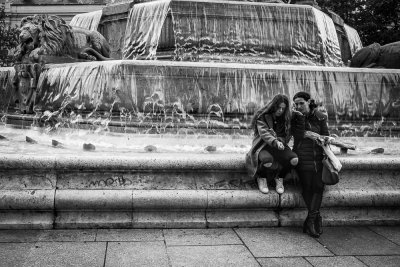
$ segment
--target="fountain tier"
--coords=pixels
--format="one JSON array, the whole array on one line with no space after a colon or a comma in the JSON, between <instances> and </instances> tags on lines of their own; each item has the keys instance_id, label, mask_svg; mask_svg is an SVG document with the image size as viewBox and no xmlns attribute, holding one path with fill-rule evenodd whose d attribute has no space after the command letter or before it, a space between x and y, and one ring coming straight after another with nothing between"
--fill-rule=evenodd
<instances>
[{"instance_id":1,"label":"fountain tier","mask_svg":"<svg viewBox=\"0 0 400 267\"><path fill-rule=\"evenodd\" d=\"M400 80L400 70L340 68L303 66L296 66L210 63L155 61L110 61L100 62L65 64L50 64L42 71L38 84L35 104L42 110L56 110L68 104L76 108L84 107L89 111L96 110L125 109L138 112L174 108L179 112L207 114L217 105L223 114L247 114L264 105L276 94L283 93L291 97L298 91L308 91L325 106L331 119L363 119L380 118L385 110L398 118L398 112L392 103L400 97L398 87Z\"/></svg>"},{"instance_id":2,"label":"fountain tier","mask_svg":"<svg viewBox=\"0 0 400 267\"><path fill-rule=\"evenodd\" d=\"M110 43L113 58L134 59L173 58L177 60L256 63L275 63L338 66L342 65L341 49L348 49L336 32L335 24L329 16L317 9L304 5L273 4L238 1L206 1L173 0L130 4L125 3L115 6L110 6L103 9L103 15L99 29Z\"/></svg>"}]
</instances>

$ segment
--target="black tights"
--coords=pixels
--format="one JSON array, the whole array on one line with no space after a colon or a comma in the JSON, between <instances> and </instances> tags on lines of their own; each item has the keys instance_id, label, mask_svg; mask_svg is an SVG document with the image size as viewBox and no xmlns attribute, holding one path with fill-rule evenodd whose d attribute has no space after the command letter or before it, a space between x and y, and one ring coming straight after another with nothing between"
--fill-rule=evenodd
<instances>
[{"instance_id":1,"label":"black tights","mask_svg":"<svg viewBox=\"0 0 400 267\"><path fill-rule=\"evenodd\" d=\"M324 189L324 185L322 181L322 170L317 172L311 171L297 171L302 185L302 195L307 207L308 211L319 211L320 207L321 207L322 197Z\"/></svg>"}]
</instances>

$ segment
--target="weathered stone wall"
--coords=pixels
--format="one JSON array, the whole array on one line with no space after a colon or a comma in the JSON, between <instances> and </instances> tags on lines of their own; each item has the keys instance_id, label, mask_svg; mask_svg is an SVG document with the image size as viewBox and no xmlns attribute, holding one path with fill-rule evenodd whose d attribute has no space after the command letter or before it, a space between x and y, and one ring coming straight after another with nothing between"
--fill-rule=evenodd
<instances>
[{"instance_id":1,"label":"weathered stone wall","mask_svg":"<svg viewBox=\"0 0 400 267\"><path fill-rule=\"evenodd\" d=\"M114 155L110 157L83 154L57 156L53 155L0 155L0 193L2 197L0 204L0 229L22 228L193 228L282 226L301 225L306 215L306 209L300 193L300 188L286 184L285 193L279 196L273 189L269 194L263 194L253 185L242 181L248 178L244 168L244 155L212 154L164 154L160 153L152 154L139 153L126 156ZM321 213L326 225L391 225L400 223L400 192L399 173L400 161L394 157L371 157L367 158L353 157L341 158L343 167L339 184L327 187L324 196Z\"/></svg>"}]
</instances>

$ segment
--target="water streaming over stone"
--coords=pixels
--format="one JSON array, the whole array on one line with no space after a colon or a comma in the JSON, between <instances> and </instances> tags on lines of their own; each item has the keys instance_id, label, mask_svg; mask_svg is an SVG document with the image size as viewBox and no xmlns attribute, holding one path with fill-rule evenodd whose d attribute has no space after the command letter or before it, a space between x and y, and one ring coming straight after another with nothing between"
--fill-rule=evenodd
<instances>
[{"instance_id":1,"label":"water streaming over stone","mask_svg":"<svg viewBox=\"0 0 400 267\"><path fill-rule=\"evenodd\" d=\"M14 68L10 67L1 67L0 70L0 113L2 112L6 112L9 105L10 105L10 101L14 100L13 95L12 84L15 73L15 72Z\"/></svg>"},{"instance_id":2,"label":"water streaming over stone","mask_svg":"<svg viewBox=\"0 0 400 267\"><path fill-rule=\"evenodd\" d=\"M127 60L62 64L46 64L40 77L36 91L34 126L40 116L44 117L45 123L53 128L64 123L74 127L84 118L91 121L98 131L108 129L109 124L117 116L123 126L130 122L140 126L147 123L149 128L144 132L164 133L166 127L175 127L177 132L193 133L193 129L206 128L208 134L210 129L246 129L254 111L269 102L275 94L282 93L291 97L300 90L308 91L326 108L331 122L349 121L383 121L382 116L394 118L398 122L400 115L399 70L371 69L359 69L342 67L341 57L338 39L333 21L327 15L311 6L246 2L214 1L166 0L134 4L129 14L125 35L124 56ZM0 111L5 112L14 99L12 85L13 68L1 68L0 73L1 90ZM102 12L92 12L75 18L75 23L92 27ZM362 46L355 30L345 25L352 53ZM131 60L136 59L155 59L168 53L177 61ZM271 63L267 64L247 64L243 63ZM108 31L116 30L113 25Z\"/></svg>"},{"instance_id":3,"label":"water streaming over stone","mask_svg":"<svg viewBox=\"0 0 400 267\"><path fill-rule=\"evenodd\" d=\"M359 49L363 48L362 42L359 36L357 31L353 28L348 25L344 24L344 28L346 32L346 36L347 35L351 53L352 57Z\"/></svg>"},{"instance_id":4,"label":"water streaming over stone","mask_svg":"<svg viewBox=\"0 0 400 267\"><path fill-rule=\"evenodd\" d=\"M123 59L135 59L141 56L146 59L154 59L156 55L160 34L168 11L171 0L162 0L153 2L138 4L134 5L130 12L125 33Z\"/></svg>"},{"instance_id":5,"label":"water streaming over stone","mask_svg":"<svg viewBox=\"0 0 400 267\"><path fill-rule=\"evenodd\" d=\"M400 97L397 87L400 81L400 70L336 68L328 67L324 68L308 66L257 65L249 64L205 63L145 61L111 61L75 64L49 65L40 77L36 104L43 109L53 109L62 106L65 100L76 107L83 105L88 109L108 110L116 103L114 107L140 111L146 110L147 101L156 102L166 108L178 103L184 111L199 114L208 114L211 105L218 104L224 114L247 114L264 105L276 94L283 93L291 97L300 89L309 91L319 102L323 103L332 119L366 119L375 117L379 118L391 99L396 99Z\"/></svg>"},{"instance_id":6,"label":"water streaming over stone","mask_svg":"<svg viewBox=\"0 0 400 267\"><path fill-rule=\"evenodd\" d=\"M99 11L95 11L76 15L71 19L70 26L74 26L84 28L90 30L98 30L98 28L102 14L102 10L97 10Z\"/></svg>"},{"instance_id":7,"label":"water streaming over stone","mask_svg":"<svg viewBox=\"0 0 400 267\"><path fill-rule=\"evenodd\" d=\"M143 54L147 58L155 56L157 45L165 50L172 49L176 60L232 62L259 63L282 63L316 65L341 66L341 57L338 39L333 22L327 15L310 6L298 5L216 1L157 1L134 5L130 13L126 32L124 58L128 59L135 58ZM173 26L173 32L169 31Z\"/></svg>"},{"instance_id":8,"label":"water streaming over stone","mask_svg":"<svg viewBox=\"0 0 400 267\"><path fill-rule=\"evenodd\" d=\"M328 15L314 8L312 10L314 13L316 20L316 25L319 29L318 34L320 38L319 43L325 57L321 59L325 66L341 66L341 61L340 52L340 48L335 27L333 22Z\"/></svg>"}]
</instances>

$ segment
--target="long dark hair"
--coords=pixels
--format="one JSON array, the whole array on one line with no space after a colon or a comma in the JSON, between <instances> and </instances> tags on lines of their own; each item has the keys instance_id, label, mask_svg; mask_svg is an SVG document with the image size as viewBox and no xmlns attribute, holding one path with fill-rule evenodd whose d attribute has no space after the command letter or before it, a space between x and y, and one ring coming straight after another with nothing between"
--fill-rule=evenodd
<instances>
[{"instance_id":1,"label":"long dark hair","mask_svg":"<svg viewBox=\"0 0 400 267\"><path fill-rule=\"evenodd\" d=\"M257 111L254 115L251 122L251 127L254 131L255 136L258 132L257 125L257 120L262 116L265 114L272 114L279 109L279 105L283 102L286 106L286 108L283 115L282 114L285 124L285 131L287 135L290 131L290 125L291 111L289 105L289 101L288 97L282 94L278 94L266 105Z\"/></svg>"}]
</instances>

